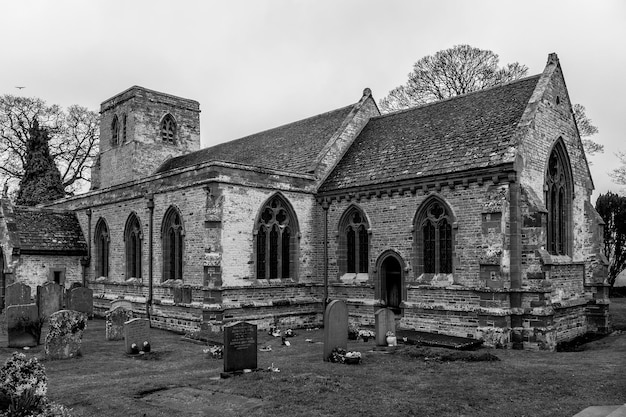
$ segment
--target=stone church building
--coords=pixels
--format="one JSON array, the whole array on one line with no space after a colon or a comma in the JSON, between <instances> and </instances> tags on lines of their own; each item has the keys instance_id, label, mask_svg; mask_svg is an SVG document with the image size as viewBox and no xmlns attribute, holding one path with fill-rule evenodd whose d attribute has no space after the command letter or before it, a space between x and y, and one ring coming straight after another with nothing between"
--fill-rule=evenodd
<instances>
[{"instance_id":1,"label":"stone church building","mask_svg":"<svg viewBox=\"0 0 626 417\"><path fill-rule=\"evenodd\" d=\"M382 116L368 88L354 104L206 149L200 149L199 103L135 86L101 103L100 157L92 172L92 188L88 193L60 200L34 211L66 216L69 226L57 225L59 231L79 228L83 235L62 253L47 252L48 261L38 260L39 276L22 267L30 254L14 250L16 239L6 232L9 223L14 235L31 223L15 221L24 210L3 202L0 223L4 283L19 279L34 286L62 275L66 285L77 280L94 290L96 312L106 310L111 300L122 297L132 301L135 309L148 315L154 327L187 330L239 320L253 321L261 327L320 325L325 301L340 298L347 302L351 322L373 326L375 311L384 306L395 310L401 328L481 339L488 345L546 349L587 332L603 332L609 328L605 257L601 253L602 221L590 201L593 185L558 57L551 53L543 73L489 89Z\"/></svg>"}]
</instances>

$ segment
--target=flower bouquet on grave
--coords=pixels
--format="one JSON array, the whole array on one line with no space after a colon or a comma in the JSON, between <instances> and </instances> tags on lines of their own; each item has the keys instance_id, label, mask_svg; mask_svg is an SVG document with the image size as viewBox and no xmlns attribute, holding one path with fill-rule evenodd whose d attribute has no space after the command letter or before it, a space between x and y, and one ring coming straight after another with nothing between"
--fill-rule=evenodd
<instances>
[{"instance_id":1,"label":"flower bouquet on grave","mask_svg":"<svg viewBox=\"0 0 626 417\"><path fill-rule=\"evenodd\" d=\"M386 334L386 341L388 346L397 346L397 339L393 331L387 331Z\"/></svg>"},{"instance_id":2,"label":"flower bouquet on grave","mask_svg":"<svg viewBox=\"0 0 626 417\"><path fill-rule=\"evenodd\" d=\"M356 351L352 351L350 352L346 352L344 359L344 363L349 364L360 364L362 359L361 353Z\"/></svg>"},{"instance_id":3,"label":"flower bouquet on grave","mask_svg":"<svg viewBox=\"0 0 626 417\"><path fill-rule=\"evenodd\" d=\"M374 338L375 337L375 333L373 331L369 330L359 330L358 333L358 337L359 337L365 342L367 342L370 338Z\"/></svg>"},{"instance_id":4,"label":"flower bouquet on grave","mask_svg":"<svg viewBox=\"0 0 626 417\"><path fill-rule=\"evenodd\" d=\"M335 363L344 363L345 359L346 350L345 349L336 347L331 352L328 358L330 362Z\"/></svg>"},{"instance_id":5,"label":"flower bouquet on grave","mask_svg":"<svg viewBox=\"0 0 626 417\"><path fill-rule=\"evenodd\" d=\"M223 355L223 346L213 345L207 348L203 349L203 351L207 357L207 358L216 359L221 359Z\"/></svg>"},{"instance_id":6,"label":"flower bouquet on grave","mask_svg":"<svg viewBox=\"0 0 626 417\"><path fill-rule=\"evenodd\" d=\"M359 330L357 326L353 324L350 324L348 328L348 339L351 340L357 340L359 335Z\"/></svg>"},{"instance_id":7,"label":"flower bouquet on grave","mask_svg":"<svg viewBox=\"0 0 626 417\"><path fill-rule=\"evenodd\" d=\"M294 337L296 335L294 331L290 328L284 331L284 337Z\"/></svg>"}]
</instances>

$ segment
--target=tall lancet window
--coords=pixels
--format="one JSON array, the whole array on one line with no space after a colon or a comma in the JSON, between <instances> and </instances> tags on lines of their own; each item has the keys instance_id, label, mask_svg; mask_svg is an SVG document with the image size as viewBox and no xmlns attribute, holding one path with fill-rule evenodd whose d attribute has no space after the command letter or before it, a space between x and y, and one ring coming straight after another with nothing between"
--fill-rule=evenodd
<instances>
[{"instance_id":1,"label":"tall lancet window","mask_svg":"<svg viewBox=\"0 0 626 417\"><path fill-rule=\"evenodd\" d=\"M126 268L127 278L142 278L142 249L141 245L142 239L141 229L139 221L136 215L133 212L129 217L127 221L124 237L125 241L126 263Z\"/></svg>"},{"instance_id":2,"label":"tall lancet window","mask_svg":"<svg viewBox=\"0 0 626 417\"><path fill-rule=\"evenodd\" d=\"M555 255L567 255L570 251L570 246L569 242L571 237L570 226L572 203L572 177L568 157L562 140L559 140L553 149L549 157L546 175L545 192L546 207L548 212L547 217L547 248L548 252Z\"/></svg>"},{"instance_id":3,"label":"tall lancet window","mask_svg":"<svg viewBox=\"0 0 626 417\"><path fill-rule=\"evenodd\" d=\"M163 281L174 279L183 280L183 275L184 231L181 217L179 212L175 207L170 207L167 211L164 217L162 229L163 266Z\"/></svg>"}]
</instances>

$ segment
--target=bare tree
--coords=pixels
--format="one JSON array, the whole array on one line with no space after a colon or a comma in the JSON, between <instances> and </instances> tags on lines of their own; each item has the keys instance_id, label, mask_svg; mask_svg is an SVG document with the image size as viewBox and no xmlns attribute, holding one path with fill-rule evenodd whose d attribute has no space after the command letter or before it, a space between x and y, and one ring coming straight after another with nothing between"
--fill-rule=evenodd
<instances>
[{"instance_id":1,"label":"bare tree","mask_svg":"<svg viewBox=\"0 0 626 417\"><path fill-rule=\"evenodd\" d=\"M2 95L0 99L0 179L5 185L14 190L23 176L26 159L26 145L36 120L48 132L50 153L60 171L64 188L67 194L73 194L76 190L84 188L90 177L90 168L98 152L99 130L99 114L77 105L71 106L66 111L57 105L47 105L42 99Z\"/></svg>"},{"instance_id":2,"label":"bare tree","mask_svg":"<svg viewBox=\"0 0 626 417\"><path fill-rule=\"evenodd\" d=\"M613 178L613 182L618 183L616 184L626 185L626 152L620 151L616 154L620 161L621 166L613 170L609 175Z\"/></svg>"},{"instance_id":3,"label":"bare tree","mask_svg":"<svg viewBox=\"0 0 626 417\"><path fill-rule=\"evenodd\" d=\"M400 110L433 102L507 83L521 78L527 75L528 68L524 65L515 62L499 68L499 56L492 51L484 50L467 45L458 45L451 48L437 52L432 56L426 56L417 61L408 77L406 84L395 88L384 98L378 103L383 113ZM598 129L594 126L586 115L584 106L575 103L573 110L587 156L603 151L603 146L588 138L597 133Z\"/></svg>"},{"instance_id":4,"label":"bare tree","mask_svg":"<svg viewBox=\"0 0 626 417\"><path fill-rule=\"evenodd\" d=\"M406 84L395 88L384 98L379 102L382 112L388 112L403 109L464 94L516 80L526 75L528 68L518 63L509 64L503 68L498 68L499 60L498 55L490 51L472 47L468 45L458 45L451 48L437 52L432 56L425 56L416 62Z\"/></svg>"}]
</instances>

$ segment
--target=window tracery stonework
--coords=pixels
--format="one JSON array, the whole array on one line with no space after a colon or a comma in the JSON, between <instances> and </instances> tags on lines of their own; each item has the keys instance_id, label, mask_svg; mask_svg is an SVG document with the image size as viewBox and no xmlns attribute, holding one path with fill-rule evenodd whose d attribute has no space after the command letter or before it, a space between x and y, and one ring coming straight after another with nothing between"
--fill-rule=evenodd
<instances>
[{"instance_id":1,"label":"window tracery stonework","mask_svg":"<svg viewBox=\"0 0 626 417\"><path fill-rule=\"evenodd\" d=\"M297 249L296 237L297 233L295 222L289 209L278 197L274 197L263 208L256 227L256 265L257 279L288 278L294 278L294 272L292 264L295 260Z\"/></svg>"}]
</instances>

